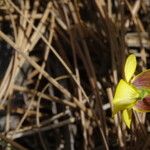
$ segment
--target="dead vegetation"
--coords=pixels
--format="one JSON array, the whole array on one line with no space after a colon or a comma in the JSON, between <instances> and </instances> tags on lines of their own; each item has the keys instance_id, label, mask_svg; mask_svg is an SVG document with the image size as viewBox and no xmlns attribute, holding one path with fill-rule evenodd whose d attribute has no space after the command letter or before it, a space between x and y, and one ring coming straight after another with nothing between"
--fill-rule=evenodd
<instances>
[{"instance_id":1,"label":"dead vegetation","mask_svg":"<svg viewBox=\"0 0 150 150\"><path fill-rule=\"evenodd\" d=\"M0 3L0 99L0 131L0 147L3 149L9 148L14 149L31 149L42 150L57 149L74 150L82 149L86 150L115 149L149 149L150 138L149 135L149 114L134 114L134 119L131 131L121 122L120 114L113 119L111 113L112 107L111 103L116 84L123 75L123 67L126 56L130 53L135 53L138 58L138 72L150 66L149 56L150 44L149 36L150 30L150 15L150 2L146 0L105 0L32 0L1 0Z\"/></svg>"}]
</instances>

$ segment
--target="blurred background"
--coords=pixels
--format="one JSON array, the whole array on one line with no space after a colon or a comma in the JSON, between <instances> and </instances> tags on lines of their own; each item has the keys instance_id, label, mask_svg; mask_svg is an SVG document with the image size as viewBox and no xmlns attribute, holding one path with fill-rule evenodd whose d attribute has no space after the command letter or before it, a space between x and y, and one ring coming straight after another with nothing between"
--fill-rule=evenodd
<instances>
[{"instance_id":1,"label":"blurred background","mask_svg":"<svg viewBox=\"0 0 150 150\"><path fill-rule=\"evenodd\" d=\"M150 129L149 114L134 112L132 126L129 130L122 121L120 113L113 118L112 116L112 101L116 85L120 79L124 77L123 69L126 57L133 52L136 55L138 63L136 74L146 69L150 68L150 61L149 57L150 51L150 1L146 0L43 0L0 0L0 140L0 149L16 149L25 150L25 149L38 150L109 150L125 149L146 150L150 149Z\"/></svg>"}]
</instances>

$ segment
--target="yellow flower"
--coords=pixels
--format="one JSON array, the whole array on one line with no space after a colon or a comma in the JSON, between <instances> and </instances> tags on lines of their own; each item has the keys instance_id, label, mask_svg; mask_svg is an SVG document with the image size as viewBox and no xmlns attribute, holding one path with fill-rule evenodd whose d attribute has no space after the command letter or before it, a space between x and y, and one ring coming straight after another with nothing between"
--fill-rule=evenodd
<instances>
[{"instance_id":1,"label":"yellow flower","mask_svg":"<svg viewBox=\"0 0 150 150\"><path fill-rule=\"evenodd\" d=\"M120 111L122 111L122 116L124 121L126 125L130 128L132 119L132 108L137 111L143 112L147 112L150 111L150 70L145 71L139 74L132 79L134 73L136 69L137 64L135 55L134 54L130 54L132 55L129 55L126 61L124 70L125 80L121 79L118 84L116 89L113 101L113 107L114 107L113 111L113 115L114 115Z\"/></svg>"}]
</instances>

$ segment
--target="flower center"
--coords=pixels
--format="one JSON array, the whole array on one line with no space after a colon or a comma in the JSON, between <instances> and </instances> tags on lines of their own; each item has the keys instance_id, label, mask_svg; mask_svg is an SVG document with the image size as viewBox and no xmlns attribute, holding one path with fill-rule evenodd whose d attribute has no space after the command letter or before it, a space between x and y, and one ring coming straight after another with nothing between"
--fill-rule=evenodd
<instances>
[{"instance_id":1,"label":"flower center","mask_svg":"<svg viewBox=\"0 0 150 150\"><path fill-rule=\"evenodd\" d=\"M140 99L142 99L142 101L145 97L150 96L150 90L148 89L140 89L139 91L140 95Z\"/></svg>"}]
</instances>

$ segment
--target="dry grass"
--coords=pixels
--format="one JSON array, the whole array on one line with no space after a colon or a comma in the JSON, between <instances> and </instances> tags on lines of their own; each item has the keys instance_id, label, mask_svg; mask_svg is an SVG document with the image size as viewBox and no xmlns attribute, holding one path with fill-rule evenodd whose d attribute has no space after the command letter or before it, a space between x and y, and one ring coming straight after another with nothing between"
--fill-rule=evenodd
<instances>
[{"instance_id":1,"label":"dry grass","mask_svg":"<svg viewBox=\"0 0 150 150\"><path fill-rule=\"evenodd\" d=\"M1 141L0 146L5 149L11 146L17 149L42 149L46 150L51 149L63 149L67 150L82 149L86 150L113 149L149 149L150 145L149 128L149 114L141 114L134 113L134 119L131 131L127 128L121 120L120 114L113 119L111 115L113 94L118 81L123 75L123 67L126 56L130 53L135 53L138 59L138 72L150 66L149 59L150 42L149 38L150 28L149 24L150 20L148 13L150 12L150 2L137 0L136 1L122 0L107 1L99 0L43 0L36 0L32 1L28 0L0 0L0 62L0 77L1 81L0 86L0 111L1 115L0 122L0 127L1 131L0 135Z\"/></svg>"}]
</instances>

